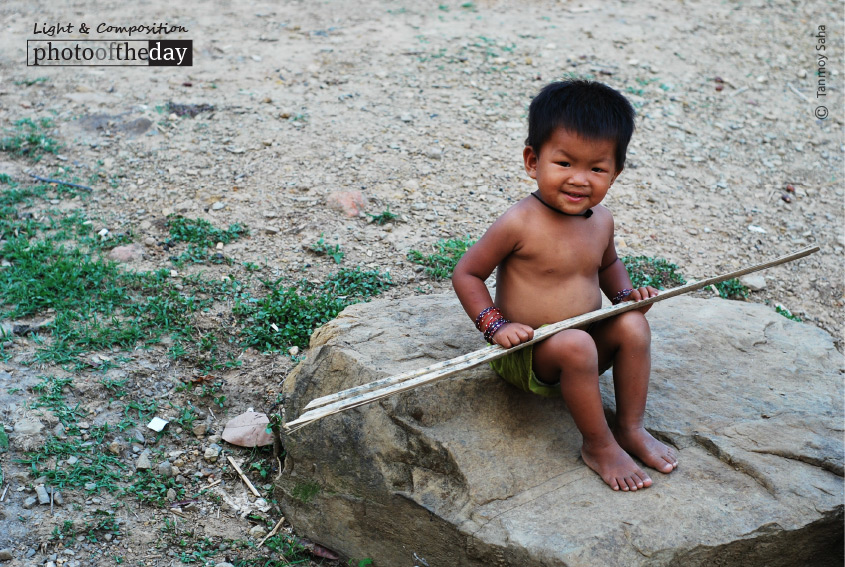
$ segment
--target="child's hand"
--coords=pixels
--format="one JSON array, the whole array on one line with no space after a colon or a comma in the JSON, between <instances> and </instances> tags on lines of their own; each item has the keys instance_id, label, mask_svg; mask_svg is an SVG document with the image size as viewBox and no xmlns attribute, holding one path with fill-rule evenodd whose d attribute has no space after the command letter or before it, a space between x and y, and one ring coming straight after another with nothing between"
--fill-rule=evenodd
<instances>
[{"instance_id":1,"label":"child's hand","mask_svg":"<svg viewBox=\"0 0 845 567\"><path fill-rule=\"evenodd\" d=\"M659 291L651 286L646 286L634 290L626 297L625 301L638 301L659 295ZM638 310L639 311L644 314L653 306L650 304Z\"/></svg>"},{"instance_id":2,"label":"child's hand","mask_svg":"<svg viewBox=\"0 0 845 567\"><path fill-rule=\"evenodd\" d=\"M534 335L534 328L520 323L515 323L511 322L504 325L493 335L492 340L497 344L505 348L510 348L517 345L532 339Z\"/></svg>"}]
</instances>

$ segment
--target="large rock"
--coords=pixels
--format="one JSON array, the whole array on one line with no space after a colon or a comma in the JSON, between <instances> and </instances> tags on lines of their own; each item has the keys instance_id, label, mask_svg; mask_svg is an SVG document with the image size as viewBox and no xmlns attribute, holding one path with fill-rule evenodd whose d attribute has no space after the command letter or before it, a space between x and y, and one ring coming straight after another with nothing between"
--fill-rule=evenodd
<instances>
[{"instance_id":1,"label":"large rock","mask_svg":"<svg viewBox=\"0 0 845 567\"><path fill-rule=\"evenodd\" d=\"M680 297L657 305L648 313L653 332L653 371L646 420L647 428L679 449L680 467L668 476L652 470L653 487L633 493L612 492L579 458L580 436L563 402L521 393L481 366L435 384L323 419L287 436L285 469L277 488L285 515L302 535L353 558L369 557L382 567L503 566L752 566L842 565L843 419L842 359L827 332L788 320L761 304ZM354 305L313 335L310 355L286 381L286 415L291 421L311 399L393 374L422 367L485 346L453 295L445 295ZM610 373L601 378L607 409L614 410Z\"/></svg>"}]
</instances>

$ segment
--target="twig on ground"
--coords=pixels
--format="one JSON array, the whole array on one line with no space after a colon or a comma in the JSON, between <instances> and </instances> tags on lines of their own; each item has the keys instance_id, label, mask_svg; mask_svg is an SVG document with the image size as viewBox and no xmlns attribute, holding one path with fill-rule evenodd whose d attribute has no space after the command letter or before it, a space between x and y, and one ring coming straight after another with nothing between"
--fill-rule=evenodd
<instances>
[{"instance_id":1,"label":"twig on ground","mask_svg":"<svg viewBox=\"0 0 845 567\"><path fill-rule=\"evenodd\" d=\"M64 181L55 179L41 177L30 173L29 175L37 180L47 183L52 183L57 184L83 189L89 191L94 191L91 187Z\"/></svg>"},{"instance_id":2,"label":"twig on ground","mask_svg":"<svg viewBox=\"0 0 845 567\"><path fill-rule=\"evenodd\" d=\"M260 494L252 484L249 479L245 476L238 464L236 463L232 457L227 455L227 458L230 463L250 490L256 497L260 497Z\"/></svg>"},{"instance_id":3,"label":"twig on ground","mask_svg":"<svg viewBox=\"0 0 845 567\"><path fill-rule=\"evenodd\" d=\"M285 519L283 515L280 519L271 531L271 532L267 534L257 546L259 549L269 538L274 536L280 529Z\"/></svg>"},{"instance_id":4,"label":"twig on ground","mask_svg":"<svg viewBox=\"0 0 845 567\"><path fill-rule=\"evenodd\" d=\"M733 92L731 92L728 96L732 97L737 95L749 89L747 88L749 87L742 87Z\"/></svg>"},{"instance_id":5,"label":"twig on ground","mask_svg":"<svg viewBox=\"0 0 845 567\"><path fill-rule=\"evenodd\" d=\"M3 502L9 489L9 485L7 485L4 490L2 496L0 496L0 502Z\"/></svg>"},{"instance_id":6,"label":"twig on ground","mask_svg":"<svg viewBox=\"0 0 845 567\"><path fill-rule=\"evenodd\" d=\"M787 84L788 88L806 102L810 102L810 100L804 94L799 91L789 82L787 82Z\"/></svg>"}]
</instances>

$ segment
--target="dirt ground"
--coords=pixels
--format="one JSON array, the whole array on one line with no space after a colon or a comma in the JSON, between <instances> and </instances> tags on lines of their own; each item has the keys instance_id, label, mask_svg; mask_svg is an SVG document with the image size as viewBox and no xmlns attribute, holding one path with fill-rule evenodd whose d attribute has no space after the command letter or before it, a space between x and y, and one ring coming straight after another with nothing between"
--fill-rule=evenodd
<instances>
[{"instance_id":1,"label":"dirt ground","mask_svg":"<svg viewBox=\"0 0 845 567\"><path fill-rule=\"evenodd\" d=\"M344 251L343 265L391 273L390 297L449 291L448 281L434 280L406 257L412 248L429 254L439 239L478 238L493 219L533 189L521 163L527 104L545 82L570 76L596 78L626 93L639 112L627 165L605 202L615 216L619 253L666 258L689 279L704 278L816 244L822 251L799 262L771 269L748 300L778 306L841 339L843 330L843 52L841 4L830 1L562 1L413 3L408 1L195 3L52 2L10 0L0 6L0 129L8 133L19 119L52 119L50 134L64 147L36 162L0 151L0 171L23 188L37 182L29 174L50 178L70 171L93 190L26 205L35 218L51 209L83 212L96 231L130 235L144 253L124 266L131 271L174 269L166 242L168 214L203 219L222 229L237 222L251 234L220 249L233 264L193 264L178 270L218 280L258 265L261 279L302 278L319 281L338 266L309 250L319 239ZM80 371L32 361L47 332L15 338L0 369L0 419L12 442L0 459L7 491L0 505L0 549L9 549L10 565L161 565L198 564L283 565L290 549L253 548L263 538L250 529L272 527L282 515L273 502L253 501L224 457L235 456L265 496L277 465L268 450L241 450L216 439L227 419L251 408L267 412L293 363L287 354L239 350L239 366L217 373L222 404L179 387L206 374L167 355L166 346L115 353ZM157 437L138 415L130 428L106 435L99 450L119 441L113 456L125 465L119 483L131 484L140 453L152 448L154 473L164 460L177 467L194 492L217 480L224 481L189 501L154 505L101 489L64 488L62 505L23 507L39 483L20 461L28 452L13 426L32 417L45 428L34 437L43 444L55 436L56 412L33 407L56 376L63 379L55 393L85 418L79 437L90 445L97 439L88 428L119 424L132 404L157 399L160 416L173 420L187 403L207 427L196 436L188 426ZM131 35L131 39L189 39L193 41L192 67L26 66L28 39L130 39L126 32L96 33L101 22L114 26L167 23L188 29L165 36ZM227 305L215 305L202 324L207 328L227 327ZM75 25L74 31L51 37L37 31L58 23ZM116 402L103 380L124 381L127 390ZM399 217L381 226L372 219L387 209ZM204 458L211 445L224 449L216 461ZM367 558L343 558L341 564L359 565ZM82 21L92 28L89 36L77 32Z\"/></svg>"}]
</instances>

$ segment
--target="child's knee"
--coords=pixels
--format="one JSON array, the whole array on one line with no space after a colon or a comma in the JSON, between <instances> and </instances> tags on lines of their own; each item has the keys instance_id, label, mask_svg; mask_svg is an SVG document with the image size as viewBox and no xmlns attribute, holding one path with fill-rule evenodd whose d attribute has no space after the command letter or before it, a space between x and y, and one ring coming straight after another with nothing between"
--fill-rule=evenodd
<instances>
[{"instance_id":1,"label":"child's knee","mask_svg":"<svg viewBox=\"0 0 845 567\"><path fill-rule=\"evenodd\" d=\"M586 332L572 329L564 331L551 338L556 339L555 343L556 353L558 358L564 367L585 364L594 364L597 359L597 351L595 343L590 335Z\"/></svg>"},{"instance_id":2,"label":"child's knee","mask_svg":"<svg viewBox=\"0 0 845 567\"><path fill-rule=\"evenodd\" d=\"M649 324L644 314L638 311L630 311L618 316L619 331L624 337L624 341L629 342L639 342L649 346L651 336Z\"/></svg>"}]
</instances>

